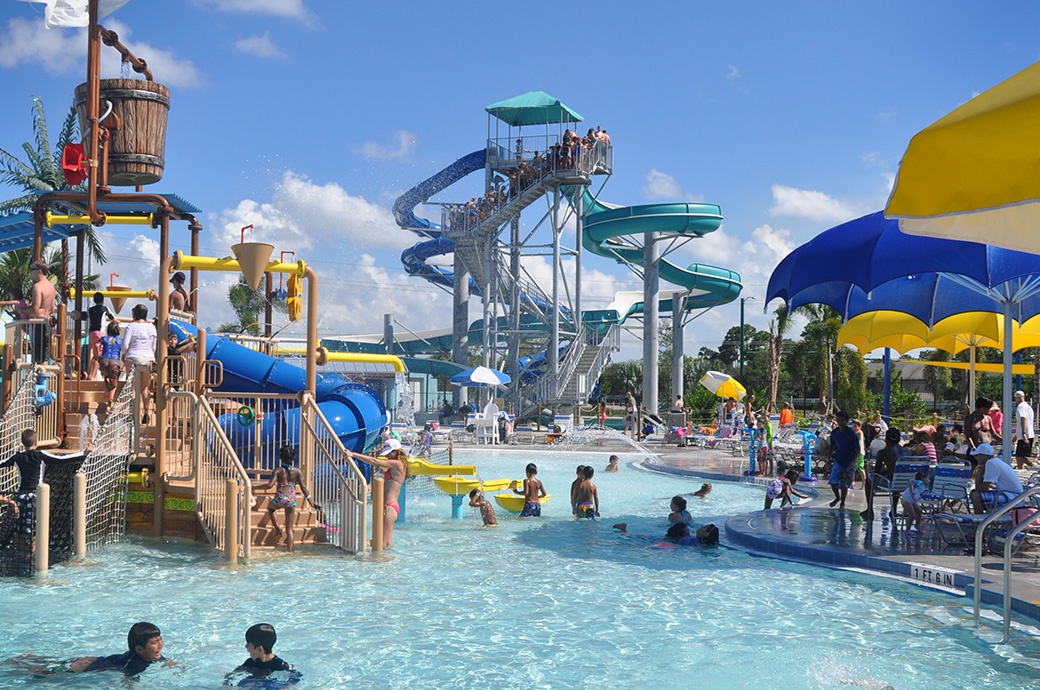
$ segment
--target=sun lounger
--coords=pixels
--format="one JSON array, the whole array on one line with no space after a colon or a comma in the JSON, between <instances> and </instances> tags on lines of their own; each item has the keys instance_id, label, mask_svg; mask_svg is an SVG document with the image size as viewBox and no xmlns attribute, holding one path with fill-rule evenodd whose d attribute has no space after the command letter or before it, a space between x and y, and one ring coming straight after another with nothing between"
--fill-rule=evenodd
<instances>
[{"instance_id":1,"label":"sun lounger","mask_svg":"<svg viewBox=\"0 0 1040 690\"><path fill-rule=\"evenodd\" d=\"M936 468L932 479L931 488L922 495L923 508L927 514L968 512L968 486L971 479L971 466L967 463L940 463Z\"/></svg>"},{"instance_id":2,"label":"sun lounger","mask_svg":"<svg viewBox=\"0 0 1040 690\"><path fill-rule=\"evenodd\" d=\"M875 504L873 499L880 494L886 494L890 497L892 518L896 516L899 497L902 493L916 477L919 472L927 475L930 471L930 463L927 457L921 456L911 456L902 458L897 462L891 479L883 475L872 473L870 477L871 485L871 505Z\"/></svg>"}]
</instances>

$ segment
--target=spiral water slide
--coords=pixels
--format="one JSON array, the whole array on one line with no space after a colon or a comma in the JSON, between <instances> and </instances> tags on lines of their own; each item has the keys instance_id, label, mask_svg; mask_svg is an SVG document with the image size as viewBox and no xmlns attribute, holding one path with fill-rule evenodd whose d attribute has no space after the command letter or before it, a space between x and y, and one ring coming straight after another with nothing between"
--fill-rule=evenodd
<instances>
[{"instance_id":1,"label":"spiral water slide","mask_svg":"<svg viewBox=\"0 0 1040 690\"><path fill-rule=\"evenodd\" d=\"M389 416L379 396L366 386L349 382L337 373L321 373L317 378L315 397L322 412L345 447L354 452L363 452L375 443L381 431L389 422ZM258 393L295 394L306 389L306 375L304 369L240 345L226 337L207 334L206 359L220 361L223 368L223 382L216 390L240 393ZM268 412L254 422L259 428L261 443L265 453L277 453L277 449L265 439L296 439L296 432L299 428L300 409L295 403L287 404L277 410ZM239 452L244 462L250 461L241 451L252 446L254 430L239 423L233 414L221 416L221 423L228 437ZM171 320L170 327L180 337L197 336L197 328L189 323Z\"/></svg>"},{"instance_id":2,"label":"spiral water slide","mask_svg":"<svg viewBox=\"0 0 1040 690\"><path fill-rule=\"evenodd\" d=\"M586 188L579 190L574 188L568 191L568 198L574 203L579 192L582 196L583 222L583 247L590 252L623 263L643 265L643 248L626 241L626 237L652 232L670 235L702 237L718 228L722 220L721 210L717 205L690 203L669 203L629 206L612 205L598 200ZM731 270L698 263L682 267L666 259L660 259L660 278L689 292L685 305L686 310L708 308L731 302L739 296L742 286L739 274ZM632 303L625 313L619 313L619 321L623 321L629 316L642 313L643 302ZM660 312L672 312L672 298L660 300Z\"/></svg>"}]
</instances>

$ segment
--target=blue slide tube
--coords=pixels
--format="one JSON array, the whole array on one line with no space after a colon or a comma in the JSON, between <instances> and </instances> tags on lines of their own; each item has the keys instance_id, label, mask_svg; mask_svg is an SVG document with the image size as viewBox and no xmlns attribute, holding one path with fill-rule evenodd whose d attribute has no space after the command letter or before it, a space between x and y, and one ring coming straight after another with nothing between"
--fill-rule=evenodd
<instances>
[{"instance_id":1,"label":"blue slide tube","mask_svg":"<svg viewBox=\"0 0 1040 690\"><path fill-rule=\"evenodd\" d=\"M319 408L345 447L352 452L363 452L377 442L380 432L389 422L389 416L379 396L368 387L349 382L338 374L328 373L317 376L316 397ZM305 389L306 375L304 369L242 346L223 336L207 337L207 359L220 361L225 372L219 391L250 393L296 394ZM275 439L282 438L298 444L300 410L294 402L278 409L270 410L258 421L265 458L252 458L251 450L242 459L247 466L261 462L266 467L274 463L277 450L273 445ZM252 442L253 430L239 423L235 415L222 415L221 424L236 449L247 449ZM196 335L198 330L190 324L171 320L171 330L181 336Z\"/></svg>"}]
</instances>

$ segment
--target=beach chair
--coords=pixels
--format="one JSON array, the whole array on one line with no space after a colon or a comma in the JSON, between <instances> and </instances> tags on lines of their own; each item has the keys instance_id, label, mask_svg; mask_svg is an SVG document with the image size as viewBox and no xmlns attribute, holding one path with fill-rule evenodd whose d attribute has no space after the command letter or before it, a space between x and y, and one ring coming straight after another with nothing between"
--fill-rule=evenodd
<instances>
[{"instance_id":1,"label":"beach chair","mask_svg":"<svg viewBox=\"0 0 1040 690\"><path fill-rule=\"evenodd\" d=\"M934 515L938 513L967 513L969 504L968 499L968 487L971 480L971 468L969 463L940 463L935 469L930 489L922 496L923 508L927 514Z\"/></svg>"},{"instance_id":2,"label":"beach chair","mask_svg":"<svg viewBox=\"0 0 1040 690\"><path fill-rule=\"evenodd\" d=\"M916 477L918 473L928 474L930 470L930 463L927 457L921 456L909 456L900 459L895 466L893 475L891 479L883 475L871 473L871 506L878 494L886 494L890 497L891 509L891 516L895 519L897 512L898 501L901 494Z\"/></svg>"},{"instance_id":3,"label":"beach chair","mask_svg":"<svg viewBox=\"0 0 1040 690\"><path fill-rule=\"evenodd\" d=\"M498 424L498 419L499 407L494 403L489 403L480 415L475 417L475 438L477 443L484 444L497 445L499 441Z\"/></svg>"}]
</instances>

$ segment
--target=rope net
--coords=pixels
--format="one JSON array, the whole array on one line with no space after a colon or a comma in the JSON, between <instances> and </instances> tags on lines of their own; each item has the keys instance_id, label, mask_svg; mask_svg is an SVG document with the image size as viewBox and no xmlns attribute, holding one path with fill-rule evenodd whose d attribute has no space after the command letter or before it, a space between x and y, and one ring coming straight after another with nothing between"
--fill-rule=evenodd
<instances>
[{"instance_id":1,"label":"rope net","mask_svg":"<svg viewBox=\"0 0 1040 690\"><path fill-rule=\"evenodd\" d=\"M52 564L70 559L73 552L74 490L75 474L81 470L86 476L87 549L92 549L118 539L124 531L126 506L127 474L131 457L133 386L124 386L100 429L94 414L82 428L88 431L84 446L91 444L93 449L88 458L53 459L45 464L44 481L50 486L49 559ZM0 535L0 575L31 576L33 571L33 551L36 545L35 519L26 520L25 516L33 517L36 511L36 497L31 495L4 500L17 489L19 472L13 467L0 471ZM24 429L33 428L38 417L35 376L27 375L0 420L0 459L5 459L22 450L21 434ZM16 520L14 506L17 500L23 519Z\"/></svg>"},{"instance_id":2,"label":"rope net","mask_svg":"<svg viewBox=\"0 0 1040 690\"><path fill-rule=\"evenodd\" d=\"M92 451L80 470L86 475L86 523L87 549L91 550L116 541L123 535L125 529L129 465L132 457L134 385L129 385L134 379L128 376L127 384L123 385L109 410L103 426L98 431L94 418L90 422Z\"/></svg>"}]
</instances>

